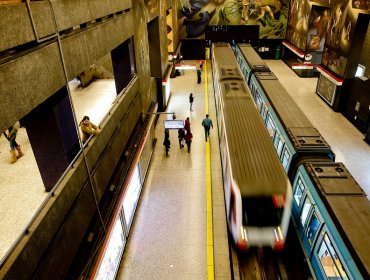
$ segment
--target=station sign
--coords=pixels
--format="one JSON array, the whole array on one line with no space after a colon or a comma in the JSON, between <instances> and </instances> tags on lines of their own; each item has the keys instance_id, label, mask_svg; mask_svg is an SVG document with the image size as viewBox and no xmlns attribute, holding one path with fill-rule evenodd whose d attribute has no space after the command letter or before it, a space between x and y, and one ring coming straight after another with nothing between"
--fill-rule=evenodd
<instances>
[{"instance_id":1,"label":"station sign","mask_svg":"<svg viewBox=\"0 0 370 280\"><path fill-rule=\"evenodd\" d=\"M184 121L182 120L164 120L164 125L165 129L183 129L184 127Z\"/></svg>"}]
</instances>

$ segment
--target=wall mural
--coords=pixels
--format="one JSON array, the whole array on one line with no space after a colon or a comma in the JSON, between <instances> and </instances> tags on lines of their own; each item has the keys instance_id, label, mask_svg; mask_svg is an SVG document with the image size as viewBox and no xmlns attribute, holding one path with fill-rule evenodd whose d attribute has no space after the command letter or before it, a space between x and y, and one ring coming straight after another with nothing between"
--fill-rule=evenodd
<instances>
[{"instance_id":1,"label":"wall mural","mask_svg":"<svg viewBox=\"0 0 370 280\"><path fill-rule=\"evenodd\" d=\"M157 0L144 0L144 3L146 7L148 13L149 19L153 19L156 16L158 16L158 5Z\"/></svg>"},{"instance_id":2,"label":"wall mural","mask_svg":"<svg viewBox=\"0 0 370 280\"><path fill-rule=\"evenodd\" d=\"M306 43L307 39L307 34L309 22L311 7L307 0L290 0L290 7L289 16L286 39L299 48L305 50Z\"/></svg>"},{"instance_id":3,"label":"wall mural","mask_svg":"<svg viewBox=\"0 0 370 280\"><path fill-rule=\"evenodd\" d=\"M370 1L356 0L357 1L339 0L332 5L332 13L333 13L331 21L329 25L324 52L323 54L322 63L334 72L341 76L345 76L347 61L351 53L351 42L353 42L356 23L359 13L369 13Z\"/></svg>"},{"instance_id":4,"label":"wall mural","mask_svg":"<svg viewBox=\"0 0 370 280\"><path fill-rule=\"evenodd\" d=\"M322 63L337 74L344 76L346 71L347 61L350 56L351 47L351 43L354 38L354 33L358 15L360 13L369 13L370 9L370 0L290 0L289 18L287 26L287 34L286 39L299 48L304 51L314 51L323 52Z\"/></svg>"},{"instance_id":5,"label":"wall mural","mask_svg":"<svg viewBox=\"0 0 370 280\"><path fill-rule=\"evenodd\" d=\"M306 0L291 0L290 5L287 35L286 39L296 46L304 51L323 51L326 36L331 16L330 8L314 5L316 2L321 5L328 4L326 0L315 0L314 4Z\"/></svg>"},{"instance_id":6,"label":"wall mural","mask_svg":"<svg viewBox=\"0 0 370 280\"><path fill-rule=\"evenodd\" d=\"M325 42L325 38L328 30L330 19L330 9L317 6L312 6L312 8L309 21L309 25L307 35L306 51L323 51Z\"/></svg>"},{"instance_id":7,"label":"wall mural","mask_svg":"<svg viewBox=\"0 0 370 280\"><path fill-rule=\"evenodd\" d=\"M260 30L259 39L284 39L285 37L288 14L288 8L289 0L179 0L179 9L178 13L180 28L180 38L204 38L205 26L210 25L260 25Z\"/></svg>"}]
</instances>

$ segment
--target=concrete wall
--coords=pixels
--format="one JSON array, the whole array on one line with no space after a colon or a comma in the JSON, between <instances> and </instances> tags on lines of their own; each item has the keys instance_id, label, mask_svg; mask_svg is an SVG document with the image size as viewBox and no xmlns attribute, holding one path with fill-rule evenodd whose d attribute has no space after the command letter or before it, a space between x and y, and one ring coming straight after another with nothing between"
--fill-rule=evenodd
<instances>
[{"instance_id":1,"label":"concrete wall","mask_svg":"<svg viewBox=\"0 0 370 280\"><path fill-rule=\"evenodd\" d=\"M88 180L88 173L85 163L81 154L63 179L53 196L46 203L35 221L30 225L28 233L23 236L12 255L0 271L0 279L29 279L32 275L39 279L48 279L52 274L54 279L63 279L67 276L63 274L67 270L79 245L96 210L91 186ZM102 131L99 137L93 138L86 151L86 158L89 170L94 170L92 174L98 201L106 187L112 172L126 143L134 128L135 123L141 114L141 102L137 77L126 92L118 101L111 110L109 115L101 125Z\"/></svg>"},{"instance_id":2,"label":"concrete wall","mask_svg":"<svg viewBox=\"0 0 370 280\"><path fill-rule=\"evenodd\" d=\"M0 131L4 131L8 127L13 124L35 108L39 104L52 95L67 83L64 72L65 70L68 77L68 81L71 80L95 62L103 57L113 49L126 40L134 34L133 21L133 16L132 11L124 14L120 14L113 18L86 29L78 29L75 34L67 36L61 38L61 47L57 42L45 43L33 48L31 52L20 52L17 58L13 59L6 63L0 65L0 104L5 104L4 109L0 111ZM60 50L62 51L65 62L65 69L63 66Z\"/></svg>"},{"instance_id":3,"label":"concrete wall","mask_svg":"<svg viewBox=\"0 0 370 280\"><path fill-rule=\"evenodd\" d=\"M14 5L0 5L0 38L3 38L0 42L0 52L36 40L36 35L32 26L31 15L33 19L36 31L39 38L43 38L49 35L55 34L56 30L61 31L75 27L82 24L88 23L112 14L130 9L132 5L130 0L112 0L108 1L92 0L62 0L53 2L52 7L49 1L38 1L30 3L30 14L25 3Z\"/></svg>"}]
</instances>

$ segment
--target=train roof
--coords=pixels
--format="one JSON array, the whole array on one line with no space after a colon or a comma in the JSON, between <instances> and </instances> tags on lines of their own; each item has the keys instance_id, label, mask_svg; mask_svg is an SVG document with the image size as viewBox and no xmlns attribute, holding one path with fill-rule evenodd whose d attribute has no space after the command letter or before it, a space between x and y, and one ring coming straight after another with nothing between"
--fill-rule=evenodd
<instances>
[{"instance_id":1,"label":"train roof","mask_svg":"<svg viewBox=\"0 0 370 280\"><path fill-rule=\"evenodd\" d=\"M313 127L312 123L308 119L285 89L280 82L272 72L268 73L256 73L256 76L264 90L267 97L271 103L271 106L273 106L279 117L285 125L287 127Z\"/></svg>"},{"instance_id":2,"label":"train roof","mask_svg":"<svg viewBox=\"0 0 370 280\"><path fill-rule=\"evenodd\" d=\"M361 188L342 163L325 163L321 162L308 164L311 170L311 174L317 183L316 187L321 197L337 228L351 253L357 265L364 275L370 275L370 222L370 202Z\"/></svg>"},{"instance_id":3,"label":"train roof","mask_svg":"<svg viewBox=\"0 0 370 280\"><path fill-rule=\"evenodd\" d=\"M225 128L233 176L237 183L242 196L269 196L277 194L285 194L289 184L288 179L277 155L268 132L257 110L251 95L239 70L240 80L230 79L231 80L219 79L220 92L222 99ZM218 47L217 44L214 48L214 54L217 60L216 71L223 73L228 69L236 69L237 61L230 47Z\"/></svg>"},{"instance_id":4,"label":"train roof","mask_svg":"<svg viewBox=\"0 0 370 280\"><path fill-rule=\"evenodd\" d=\"M312 152L314 150L320 153L323 152L331 152L331 149L329 145L308 119L276 77L272 72L257 70L257 67L253 67L250 65L264 63L258 54L250 44L240 44L238 45L250 67L255 70L254 74L263 90L268 100L267 106L272 106L276 114L295 147L300 151L304 151L306 150Z\"/></svg>"},{"instance_id":5,"label":"train roof","mask_svg":"<svg viewBox=\"0 0 370 280\"><path fill-rule=\"evenodd\" d=\"M231 164L234 178L238 183L242 196L266 196L276 194L285 194L287 186L287 178L276 153L267 130L263 123L250 94L243 91L246 87L241 83L241 91L234 90L228 91L230 87L229 82L223 82L221 86L223 87L226 93L223 100L224 108L224 117Z\"/></svg>"},{"instance_id":6,"label":"train roof","mask_svg":"<svg viewBox=\"0 0 370 280\"><path fill-rule=\"evenodd\" d=\"M248 63L251 68L251 69L261 71L270 71L268 66L267 65L260 57L256 52L253 47L249 44L245 43L239 43L238 46L243 54L244 56L248 58Z\"/></svg>"}]
</instances>

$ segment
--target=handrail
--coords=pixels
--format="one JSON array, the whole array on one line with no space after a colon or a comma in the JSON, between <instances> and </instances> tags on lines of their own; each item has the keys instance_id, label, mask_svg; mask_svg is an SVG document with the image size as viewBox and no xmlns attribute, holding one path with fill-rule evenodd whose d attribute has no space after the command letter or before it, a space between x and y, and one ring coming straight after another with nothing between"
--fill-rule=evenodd
<instances>
[{"instance_id":1,"label":"handrail","mask_svg":"<svg viewBox=\"0 0 370 280\"><path fill-rule=\"evenodd\" d=\"M0 269L1 269L14 251L16 247L21 240L25 236L29 233L29 229L45 206L54 195L56 190L66 176L71 170L76 161L77 161L82 153L82 150L86 148L90 142L94 135L91 135L83 145L80 150L73 159L54 186L41 204L36 211L32 216L30 220L21 232L21 233L13 243L0 261ZM126 91L134 82L137 75L135 75L128 85L123 89L112 104L116 104L120 98ZM99 127L104 123L108 116L112 114L110 109L109 111L99 123Z\"/></svg>"},{"instance_id":2,"label":"handrail","mask_svg":"<svg viewBox=\"0 0 370 280\"><path fill-rule=\"evenodd\" d=\"M116 97L113 101L112 103L112 107L111 108L116 104L118 103L121 98L128 90L136 81L138 76L135 74L131 80L126 87L122 89L122 90ZM111 115L111 111L110 109L107 113L99 123L98 127L100 128L101 126L105 121L108 116ZM85 144L90 140L91 136L90 136L86 142Z\"/></svg>"}]
</instances>

